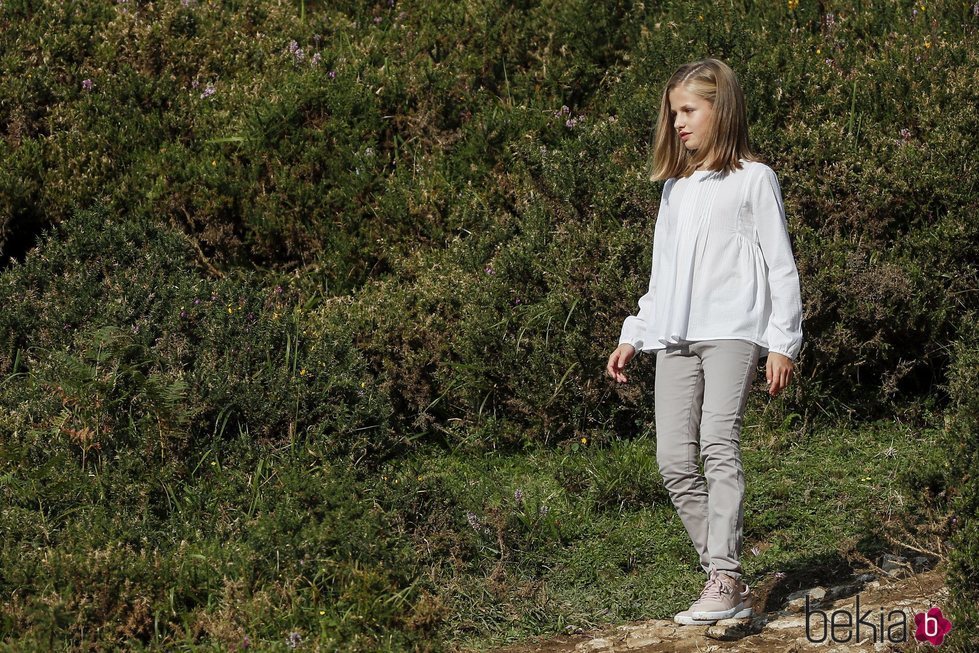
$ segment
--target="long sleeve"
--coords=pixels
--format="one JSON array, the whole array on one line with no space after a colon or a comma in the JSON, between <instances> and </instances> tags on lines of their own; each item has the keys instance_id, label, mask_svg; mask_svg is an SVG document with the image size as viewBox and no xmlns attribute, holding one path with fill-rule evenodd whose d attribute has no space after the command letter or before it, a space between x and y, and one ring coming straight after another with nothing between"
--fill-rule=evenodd
<instances>
[{"instance_id":1,"label":"long sleeve","mask_svg":"<svg viewBox=\"0 0 979 653\"><path fill-rule=\"evenodd\" d=\"M647 292L638 300L639 312L635 315L630 315L624 320L619 339L619 344L627 343L632 345L637 351L641 351L645 343L644 338L654 314L654 300L656 289L656 280L655 267L660 258L665 236L665 227L668 211L668 194L674 180L670 179L664 185L654 231L653 248L650 277Z\"/></svg>"},{"instance_id":2,"label":"long sleeve","mask_svg":"<svg viewBox=\"0 0 979 653\"><path fill-rule=\"evenodd\" d=\"M768 283L771 300L771 313L765 334L769 351L783 354L794 360L798 356L802 343L802 309L799 277L791 248L780 187L775 173L766 166L762 171L755 185L752 201L754 208L756 234L767 268Z\"/></svg>"}]
</instances>

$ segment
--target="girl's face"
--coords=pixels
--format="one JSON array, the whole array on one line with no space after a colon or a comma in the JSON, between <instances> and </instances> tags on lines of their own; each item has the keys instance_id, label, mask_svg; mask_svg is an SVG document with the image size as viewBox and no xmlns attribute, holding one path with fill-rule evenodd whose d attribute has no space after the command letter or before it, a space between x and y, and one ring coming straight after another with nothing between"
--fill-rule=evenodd
<instances>
[{"instance_id":1,"label":"girl's face","mask_svg":"<svg viewBox=\"0 0 979 653\"><path fill-rule=\"evenodd\" d=\"M674 87L668 94L671 114L673 125L680 139L689 152L697 150L710 126L713 113L713 108L711 103L681 86Z\"/></svg>"}]
</instances>

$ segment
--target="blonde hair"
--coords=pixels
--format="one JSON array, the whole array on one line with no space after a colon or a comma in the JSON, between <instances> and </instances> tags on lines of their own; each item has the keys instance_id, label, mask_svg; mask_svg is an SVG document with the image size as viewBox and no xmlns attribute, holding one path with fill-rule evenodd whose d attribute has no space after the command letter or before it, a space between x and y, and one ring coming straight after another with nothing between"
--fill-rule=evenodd
<instances>
[{"instance_id":1,"label":"blonde hair","mask_svg":"<svg viewBox=\"0 0 979 653\"><path fill-rule=\"evenodd\" d=\"M756 162L760 159L750 150L744 95L733 70L719 59L705 59L681 65L672 76L663 92L657 125L650 181L689 176L698 167L709 170L730 172L741 168L740 159ZM684 146L674 128L670 109L669 92L681 85L687 90L710 103L713 112L709 127L696 151L690 152Z\"/></svg>"}]
</instances>

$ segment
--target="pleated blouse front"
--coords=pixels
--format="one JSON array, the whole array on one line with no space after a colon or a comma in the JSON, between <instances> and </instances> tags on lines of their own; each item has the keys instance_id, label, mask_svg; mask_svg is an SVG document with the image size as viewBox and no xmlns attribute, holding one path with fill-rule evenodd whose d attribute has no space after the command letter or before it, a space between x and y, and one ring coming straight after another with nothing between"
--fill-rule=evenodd
<instances>
[{"instance_id":1,"label":"pleated blouse front","mask_svg":"<svg viewBox=\"0 0 979 653\"><path fill-rule=\"evenodd\" d=\"M773 350L795 359L802 345L801 300L798 275L791 249L779 184L773 171L763 163L742 161L742 168L733 172L696 171L691 177L670 179L665 184L654 232L652 266L648 291L639 301L639 314L625 318L619 341L631 343L637 350L648 351L695 341L718 339L744 339L761 345L764 355Z\"/></svg>"}]
</instances>

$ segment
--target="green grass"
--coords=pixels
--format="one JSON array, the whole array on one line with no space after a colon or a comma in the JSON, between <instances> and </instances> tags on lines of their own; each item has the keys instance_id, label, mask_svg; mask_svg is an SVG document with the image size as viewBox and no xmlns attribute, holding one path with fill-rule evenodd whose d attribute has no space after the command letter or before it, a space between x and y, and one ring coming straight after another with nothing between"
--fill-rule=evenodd
<instances>
[{"instance_id":1,"label":"green grass","mask_svg":"<svg viewBox=\"0 0 979 653\"><path fill-rule=\"evenodd\" d=\"M539 450L521 455L473 459L435 453L417 459L415 464L440 483L458 510L473 511L477 516L517 510L512 493L520 487L525 501L547 502L560 524L560 538L536 537L517 528L478 537L477 554L460 570L442 570L433 577L450 609L443 635L463 647L479 650L543 633L557 633L570 624L584 627L649 618L668 618L699 592L703 578L681 522L659 487L660 478L623 479L615 473L622 457L645 461L655 470L655 441L644 438L606 448L581 447L574 453ZM902 505L898 475L934 443L935 433L914 433L894 423L879 423L855 429L826 428L808 433L767 433L748 424L743 436L747 489L743 563L749 583L775 571L803 570L809 565L844 565L855 554L872 558L887 546L880 538L880 528ZM608 501L610 496L628 497L638 493L649 494L649 503L634 502L625 509ZM577 469L587 470L583 481L571 492L554 480L568 478ZM636 487L638 482L658 484L656 488Z\"/></svg>"},{"instance_id":2,"label":"green grass","mask_svg":"<svg viewBox=\"0 0 979 653\"><path fill-rule=\"evenodd\" d=\"M14 651L62 643L83 646L120 640L135 650L232 650L246 640L270 650L285 650L291 632L312 650L441 650L444 646L480 650L538 635L649 618L667 618L687 605L704 581L694 551L664 490L655 463L655 439L581 441L505 455L426 447L371 470L332 459L329 439L300 439L278 446L256 444L246 430L179 463L146 471L139 453L122 450L111 460L81 464L80 454L63 443L50 450L47 464L30 466L27 446L14 437L0 446L3 542L0 563L9 599L0 628ZM881 536L888 520L899 516L908 498L902 495L901 475L935 450L937 431L915 432L893 421L848 428L825 426L798 431L764 426L763 413L749 413L742 437L747 489L743 561L748 582L755 583L776 571L798 574L838 571L890 548ZM112 624L113 634L91 632L95 624Z\"/></svg>"}]
</instances>

